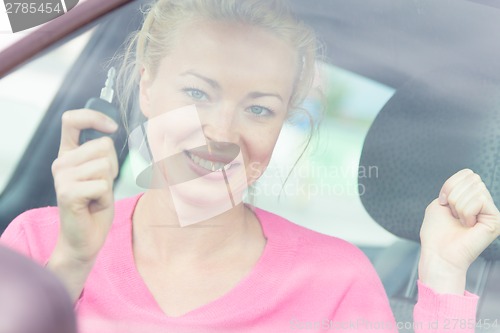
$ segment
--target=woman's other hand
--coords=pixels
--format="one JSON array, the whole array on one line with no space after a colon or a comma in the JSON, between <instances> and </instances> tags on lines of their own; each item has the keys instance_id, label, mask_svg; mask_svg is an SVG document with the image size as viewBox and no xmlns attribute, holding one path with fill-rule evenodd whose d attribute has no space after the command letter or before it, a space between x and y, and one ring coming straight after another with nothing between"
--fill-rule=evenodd
<instances>
[{"instance_id":1,"label":"woman's other hand","mask_svg":"<svg viewBox=\"0 0 500 333\"><path fill-rule=\"evenodd\" d=\"M81 130L91 128L107 133L112 133L118 128L117 124L100 112L85 109L66 111L63 115L61 139L58 157L52 165L52 169L60 217L60 234L54 251L47 266L61 277L69 289L74 301L79 296L85 281L96 257L104 243L113 220L114 209L113 183L118 173L118 162L112 139L104 137L87 142L79 146L79 139Z\"/></svg>"},{"instance_id":2,"label":"woman's other hand","mask_svg":"<svg viewBox=\"0 0 500 333\"><path fill-rule=\"evenodd\" d=\"M465 283L467 270L472 263L500 234L500 214L487 188L479 176L467 168L456 173L445 182L439 193L439 197L430 203L426 210L424 219L420 233L422 249L419 267L419 279L425 284L440 293L463 294L465 290Z\"/></svg>"}]
</instances>

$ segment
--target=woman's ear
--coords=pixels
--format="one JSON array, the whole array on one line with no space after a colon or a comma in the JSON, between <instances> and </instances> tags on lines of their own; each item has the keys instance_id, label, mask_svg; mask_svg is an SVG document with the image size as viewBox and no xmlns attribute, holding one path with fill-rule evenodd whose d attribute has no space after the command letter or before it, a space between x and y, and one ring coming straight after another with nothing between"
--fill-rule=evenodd
<instances>
[{"instance_id":1,"label":"woman's ear","mask_svg":"<svg viewBox=\"0 0 500 333\"><path fill-rule=\"evenodd\" d=\"M151 106L150 99L151 76L149 71L143 66L140 70L140 82L139 86L140 90L139 95L139 99L140 107L141 111L146 118L149 118Z\"/></svg>"}]
</instances>

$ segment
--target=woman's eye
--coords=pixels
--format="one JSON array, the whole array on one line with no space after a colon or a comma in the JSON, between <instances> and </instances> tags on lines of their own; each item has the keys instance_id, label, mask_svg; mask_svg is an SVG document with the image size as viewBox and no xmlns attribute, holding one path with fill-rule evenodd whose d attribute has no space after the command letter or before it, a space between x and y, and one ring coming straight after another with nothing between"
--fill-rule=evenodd
<instances>
[{"instance_id":1,"label":"woman's eye","mask_svg":"<svg viewBox=\"0 0 500 333\"><path fill-rule=\"evenodd\" d=\"M273 112L269 109L265 107L256 105L249 107L249 111L253 114L257 116L269 116L273 114Z\"/></svg>"},{"instance_id":2,"label":"woman's eye","mask_svg":"<svg viewBox=\"0 0 500 333\"><path fill-rule=\"evenodd\" d=\"M204 101L208 100L208 97L206 93L198 89L192 88L187 88L183 90L185 91L184 92L193 99L197 101Z\"/></svg>"}]
</instances>

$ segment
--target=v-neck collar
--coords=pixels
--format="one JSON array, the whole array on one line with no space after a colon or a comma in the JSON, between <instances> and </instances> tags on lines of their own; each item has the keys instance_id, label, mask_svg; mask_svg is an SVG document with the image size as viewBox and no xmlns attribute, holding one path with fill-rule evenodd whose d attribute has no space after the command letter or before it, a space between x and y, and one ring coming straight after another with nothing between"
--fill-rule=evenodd
<instances>
[{"instance_id":1,"label":"v-neck collar","mask_svg":"<svg viewBox=\"0 0 500 333\"><path fill-rule=\"evenodd\" d=\"M114 233L116 238L114 242L119 249L113 251L115 255L105 266L106 274L119 275L114 281L118 281L117 291L123 294L121 298L125 300L145 315L152 316L161 321L172 322L179 324L185 321L191 324L196 322L213 325L220 321L235 320L241 320L243 314L261 304L261 310L265 311L266 298L273 299L292 264L297 250L297 240L293 237L289 237L279 230L279 226L274 223L272 214L257 208L251 207L260 223L266 240L266 244L260 257L249 273L244 277L231 289L220 297L208 303L198 307L180 316L172 317L165 314L153 296L136 268L133 254L132 241L132 218L136 205L142 194L117 202L115 210L115 219L113 228L119 229Z\"/></svg>"}]
</instances>

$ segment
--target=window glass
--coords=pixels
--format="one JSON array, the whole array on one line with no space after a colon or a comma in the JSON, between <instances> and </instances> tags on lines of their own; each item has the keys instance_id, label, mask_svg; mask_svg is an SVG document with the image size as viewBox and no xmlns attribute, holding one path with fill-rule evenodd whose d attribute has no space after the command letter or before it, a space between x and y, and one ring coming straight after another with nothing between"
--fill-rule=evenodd
<instances>
[{"instance_id":1,"label":"window glass","mask_svg":"<svg viewBox=\"0 0 500 333\"><path fill-rule=\"evenodd\" d=\"M320 68L322 80L320 88L326 105L319 129L315 132L307 151L290 173L291 168L302 150L299 144L307 140L308 126L298 126L291 124L284 129L275 150L275 154L268 170L255 190L255 204L259 207L272 211L308 228L339 237L363 246L384 246L393 242L395 237L376 224L366 212L361 203L359 196L363 194L363 188L358 187L358 174L363 177L377 177L378 171L376 167L363 170L358 167L364 140L370 126L378 113L394 93L394 89L351 72L324 63ZM305 104L311 113L321 104L313 95ZM290 172L289 179L284 182Z\"/></svg>"},{"instance_id":2,"label":"window glass","mask_svg":"<svg viewBox=\"0 0 500 333\"><path fill-rule=\"evenodd\" d=\"M0 190L3 190L17 165L47 109L57 92L66 74L69 70L90 37L91 31L71 40L48 53L32 61L0 80L0 110L2 110L0 124L0 173Z\"/></svg>"}]
</instances>

